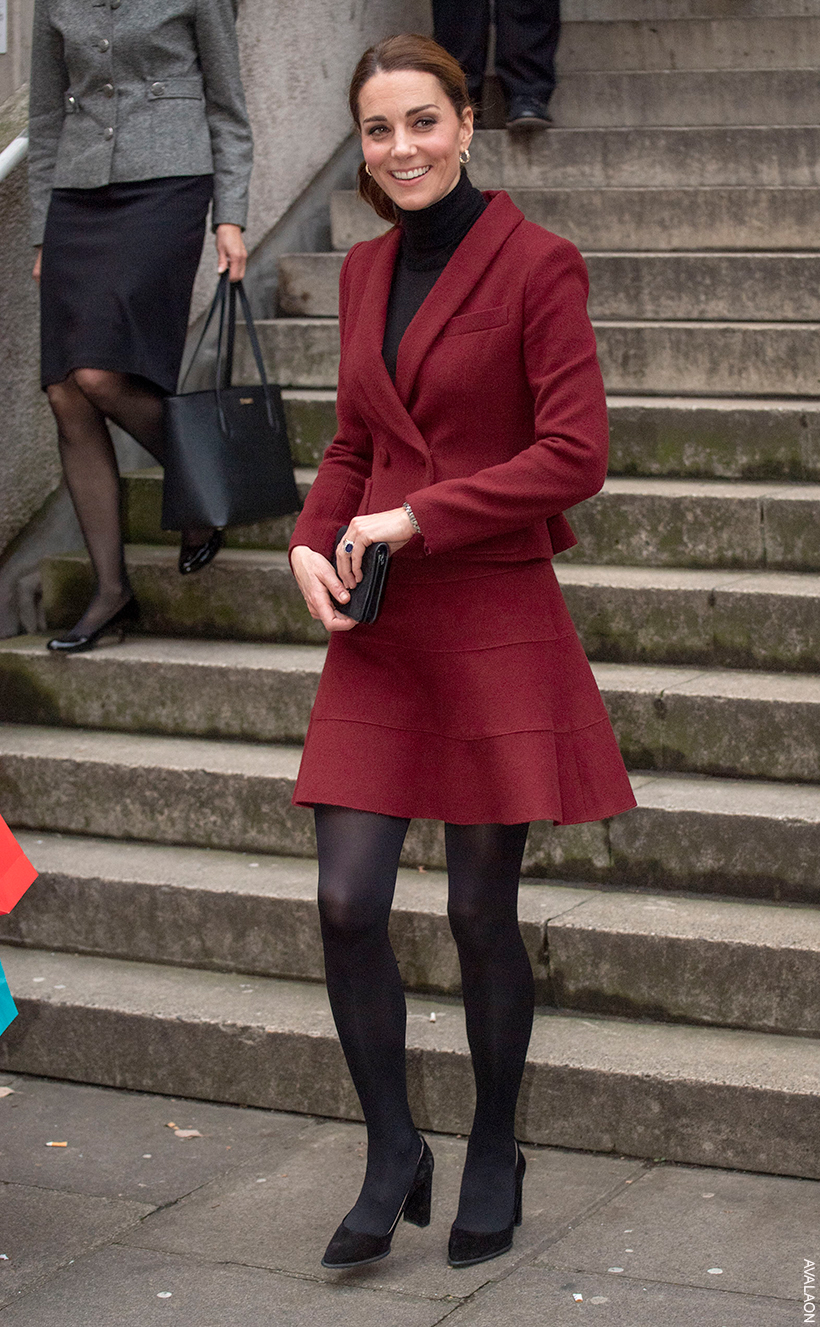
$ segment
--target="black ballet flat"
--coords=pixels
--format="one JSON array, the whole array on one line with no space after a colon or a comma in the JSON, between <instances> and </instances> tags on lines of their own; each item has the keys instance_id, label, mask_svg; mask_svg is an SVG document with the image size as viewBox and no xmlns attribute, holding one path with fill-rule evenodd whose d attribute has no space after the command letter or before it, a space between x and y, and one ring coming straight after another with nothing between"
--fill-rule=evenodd
<instances>
[{"instance_id":1,"label":"black ballet flat","mask_svg":"<svg viewBox=\"0 0 820 1327\"><path fill-rule=\"evenodd\" d=\"M422 1151L412 1182L389 1231L384 1235L375 1235L351 1230L343 1221L334 1234L321 1261L322 1266L336 1270L361 1266L381 1260L390 1253L393 1236L400 1219L425 1228L430 1222L434 1157L426 1141L422 1139Z\"/></svg>"},{"instance_id":2,"label":"black ballet flat","mask_svg":"<svg viewBox=\"0 0 820 1327\"><path fill-rule=\"evenodd\" d=\"M90 650L103 636L114 635L121 641L127 627L137 622L139 610L136 598L132 595L130 599L114 614L92 633L78 637L54 638L48 641L46 648L52 652L64 654L84 652Z\"/></svg>"},{"instance_id":3,"label":"black ballet flat","mask_svg":"<svg viewBox=\"0 0 820 1327\"><path fill-rule=\"evenodd\" d=\"M467 1267L486 1261L506 1253L512 1249L514 1228L522 1224L522 1191L526 1162L519 1146L518 1148L515 1176L515 1204L513 1221L505 1228L496 1232L472 1232L453 1225L451 1229L448 1248L448 1262L454 1268Z\"/></svg>"},{"instance_id":4,"label":"black ballet flat","mask_svg":"<svg viewBox=\"0 0 820 1327\"><path fill-rule=\"evenodd\" d=\"M220 550L223 543L223 531L215 528L204 543L194 546L181 545L178 564L180 574L187 575L199 571L209 564Z\"/></svg>"}]
</instances>

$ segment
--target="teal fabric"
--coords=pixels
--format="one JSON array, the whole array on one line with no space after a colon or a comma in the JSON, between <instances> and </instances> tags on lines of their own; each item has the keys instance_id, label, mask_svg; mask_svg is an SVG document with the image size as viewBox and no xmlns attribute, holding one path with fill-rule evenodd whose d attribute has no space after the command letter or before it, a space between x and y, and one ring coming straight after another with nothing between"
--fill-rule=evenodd
<instances>
[{"instance_id":1,"label":"teal fabric","mask_svg":"<svg viewBox=\"0 0 820 1327\"><path fill-rule=\"evenodd\" d=\"M17 1009L12 999L2 966L0 966L0 1035L17 1016Z\"/></svg>"}]
</instances>

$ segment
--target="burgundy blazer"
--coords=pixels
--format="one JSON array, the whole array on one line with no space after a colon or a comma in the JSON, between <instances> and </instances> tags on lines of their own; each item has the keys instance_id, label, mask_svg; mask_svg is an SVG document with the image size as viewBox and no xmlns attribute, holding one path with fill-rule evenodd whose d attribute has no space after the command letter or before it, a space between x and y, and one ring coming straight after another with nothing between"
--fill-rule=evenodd
<instances>
[{"instance_id":1,"label":"burgundy blazer","mask_svg":"<svg viewBox=\"0 0 820 1327\"><path fill-rule=\"evenodd\" d=\"M562 512L598 492L606 475L608 448L606 405L593 331L586 310L588 283L585 264L573 244L527 221L505 192L489 192L489 204L459 246L406 331L399 347L395 386L381 354L389 292L400 239L398 228L349 250L340 277L341 356L337 403L338 432L327 450L296 526L291 546L306 545L332 559L337 529L355 515L394 509L408 500L422 530L397 555L455 554L460 558L519 560L551 556L577 542Z\"/></svg>"}]
</instances>

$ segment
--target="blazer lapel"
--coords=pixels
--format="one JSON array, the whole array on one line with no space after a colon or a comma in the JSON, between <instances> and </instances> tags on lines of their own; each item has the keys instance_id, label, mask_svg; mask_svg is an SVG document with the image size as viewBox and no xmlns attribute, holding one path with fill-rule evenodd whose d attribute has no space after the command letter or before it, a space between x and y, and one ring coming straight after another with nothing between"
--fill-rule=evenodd
<instances>
[{"instance_id":1,"label":"blazer lapel","mask_svg":"<svg viewBox=\"0 0 820 1327\"><path fill-rule=\"evenodd\" d=\"M377 250L365 285L354 335L354 371L360 387L369 400L382 426L390 429L411 446L429 457L429 448L398 395L385 363L382 352L390 288L400 241L400 232L398 228L387 234Z\"/></svg>"},{"instance_id":2,"label":"blazer lapel","mask_svg":"<svg viewBox=\"0 0 820 1327\"><path fill-rule=\"evenodd\" d=\"M420 367L430 346L467 297L508 237L523 219L523 214L505 192L490 193L489 205L474 224L450 260L410 324L399 345L395 386L400 402L407 406ZM379 337L383 338L386 310L386 299Z\"/></svg>"}]
</instances>

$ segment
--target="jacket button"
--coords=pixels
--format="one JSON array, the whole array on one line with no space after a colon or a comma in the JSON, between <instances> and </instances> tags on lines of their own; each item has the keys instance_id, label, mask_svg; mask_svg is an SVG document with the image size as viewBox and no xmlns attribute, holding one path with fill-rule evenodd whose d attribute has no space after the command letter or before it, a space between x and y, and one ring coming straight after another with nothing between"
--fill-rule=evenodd
<instances>
[{"instance_id":1,"label":"jacket button","mask_svg":"<svg viewBox=\"0 0 820 1327\"><path fill-rule=\"evenodd\" d=\"M119 8L122 0L110 0L110 6L113 11Z\"/></svg>"},{"instance_id":2,"label":"jacket button","mask_svg":"<svg viewBox=\"0 0 820 1327\"><path fill-rule=\"evenodd\" d=\"M73 94L68 96L68 104L73 108L77 106L76 98Z\"/></svg>"},{"instance_id":3,"label":"jacket button","mask_svg":"<svg viewBox=\"0 0 820 1327\"><path fill-rule=\"evenodd\" d=\"M108 39L103 38L98 41L98 49L104 53L108 51L110 47L110 43Z\"/></svg>"},{"instance_id":4,"label":"jacket button","mask_svg":"<svg viewBox=\"0 0 820 1327\"><path fill-rule=\"evenodd\" d=\"M164 84L160 82L154 82L151 87L151 90L154 95L160 97L164 95L166 90Z\"/></svg>"},{"instance_id":5,"label":"jacket button","mask_svg":"<svg viewBox=\"0 0 820 1327\"><path fill-rule=\"evenodd\" d=\"M114 85L110 83L106 83L102 90L105 96L109 98L113 96L115 90Z\"/></svg>"},{"instance_id":6,"label":"jacket button","mask_svg":"<svg viewBox=\"0 0 820 1327\"><path fill-rule=\"evenodd\" d=\"M114 131L113 127L107 127L104 132L104 139L111 141L114 137Z\"/></svg>"},{"instance_id":7,"label":"jacket button","mask_svg":"<svg viewBox=\"0 0 820 1327\"><path fill-rule=\"evenodd\" d=\"M389 452L386 448L381 451L381 462L384 469L389 468L391 464L391 457Z\"/></svg>"}]
</instances>

